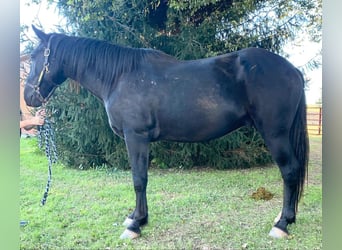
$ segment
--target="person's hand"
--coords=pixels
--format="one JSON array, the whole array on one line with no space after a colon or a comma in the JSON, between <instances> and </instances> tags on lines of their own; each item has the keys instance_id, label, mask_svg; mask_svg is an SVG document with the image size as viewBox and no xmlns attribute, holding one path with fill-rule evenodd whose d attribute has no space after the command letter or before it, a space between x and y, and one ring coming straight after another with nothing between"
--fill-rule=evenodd
<instances>
[{"instance_id":1,"label":"person's hand","mask_svg":"<svg viewBox=\"0 0 342 250\"><path fill-rule=\"evenodd\" d=\"M36 116L32 118L32 125L43 125L45 121L44 117L42 116L36 115Z\"/></svg>"},{"instance_id":2,"label":"person's hand","mask_svg":"<svg viewBox=\"0 0 342 250\"><path fill-rule=\"evenodd\" d=\"M20 121L20 128L26 128L24 129L29 130L31 129L35 126L37 125L40 126L44 124L45 123L45 119L46 113L44 109L40 109L42 110L37 111L35 115L36 116L31 117L31 118Z\"/></svg>"},{"instance_id":3,"label":"person's hand","mask_svg":"<svg viewBox=\"0 0 342 250\"><path fill-rule=\"evenodd\" d=\"M44 118L46 116L46 112L45 109L41 109L37 111L35 115L36 116L40 116Z\"/></svg>"},{"instance_id":4,"label":"person's hand","mask_svg":"<svg viewBox=\"0 0 342 250\"><path fill-rule=\"evenodd\" d=\"M40 109L42 110L38 110L35 115L35 117L33 117L33 121L35 125L43 125L45 121L45 118L46 114L45 109Z\"/></svg>"}]
</instances>

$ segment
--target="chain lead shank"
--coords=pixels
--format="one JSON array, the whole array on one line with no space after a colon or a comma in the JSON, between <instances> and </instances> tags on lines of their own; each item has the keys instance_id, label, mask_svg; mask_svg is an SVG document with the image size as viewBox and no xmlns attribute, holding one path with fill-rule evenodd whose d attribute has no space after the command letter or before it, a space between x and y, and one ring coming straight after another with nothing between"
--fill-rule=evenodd
<instances>
[{"instance_id":1,"label":"chain lead shank","mask_svg":"<svg viewBox=\"0 0 342 250\"><path fill-rule=\"evenodd\" d=\"M58 160L54 134L51 124L51 122L46 118L43 126L40 126L38 137L38 143L41 149L42 145L42 140L44 136L45 146L45 153L48 160L48 178L45 190L41 203L42 207L46 203L51 183L52 177L52 164L57 162L57 160Z\"/></svg>"}]
</instances>

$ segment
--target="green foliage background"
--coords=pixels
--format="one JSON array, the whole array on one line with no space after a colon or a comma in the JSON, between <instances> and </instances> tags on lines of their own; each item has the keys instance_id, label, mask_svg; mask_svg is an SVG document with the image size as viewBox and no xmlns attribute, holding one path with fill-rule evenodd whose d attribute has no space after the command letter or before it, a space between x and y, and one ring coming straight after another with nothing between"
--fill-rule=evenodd
<instances>
[{"instance_id":1,"label":"green foliage background","mask_svg":"<svg viewBox=\"0 0 342 250\"><path fill-rule=\"evenodd\" d=\"M187 1L165 0L133 0L129 1L119 0L61 0L57 4L61 14L68 19L68 28L62 28L63 32L75 35L103 39L117 44L135 47L148 47L161 50L180 59L196 59L225 53L252 46L265 48L280 53L284 44L297 36L299 32L309 32L313 40L320 38L321 20L321 0L311 2L300 0L287 1L233 0L191 0ZM55 122L58 151L62 160L70 166L85 168L106 164L116 168L128 168L127 155L123 140L112 134L102 103L88 92L74 83L68 83L59 88L49 103L48 108ZM209 142L192 144L160 142L151 145L152 165L163 168L174 167L189 168L195 166L209 166L217 168L247 167L257 164L264 164L271 161L261 137L254 129L244 127L220 139Z\"/></svg>"}]
</instances>

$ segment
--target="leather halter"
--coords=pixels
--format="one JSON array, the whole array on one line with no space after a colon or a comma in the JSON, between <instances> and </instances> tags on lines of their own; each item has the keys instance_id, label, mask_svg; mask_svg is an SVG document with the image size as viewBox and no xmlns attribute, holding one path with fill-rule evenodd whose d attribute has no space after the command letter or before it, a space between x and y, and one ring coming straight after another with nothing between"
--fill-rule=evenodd
<instances>
[{"instance_id":1,"label":"leather halter","mask_svg":"<svg viewBox=\"0 0 342 250\"><path fill-rule=\"evenodd\" d=\"M41 93L40 90L40 86L41 86L44 75L49 72L49 64L50 48L51 42L53 35L51 35L48 41L47 47L44 50L44 64L38 79L37 84L34 84L26 83L33 88L35 93L37 94L39 101L43 102L41 103L43 104L47 102L47 101L53 93L54 91L58 86L59 85L53 84L54 86L53 88L48 95L44 98Z\"/></svg>"}]
</instances>

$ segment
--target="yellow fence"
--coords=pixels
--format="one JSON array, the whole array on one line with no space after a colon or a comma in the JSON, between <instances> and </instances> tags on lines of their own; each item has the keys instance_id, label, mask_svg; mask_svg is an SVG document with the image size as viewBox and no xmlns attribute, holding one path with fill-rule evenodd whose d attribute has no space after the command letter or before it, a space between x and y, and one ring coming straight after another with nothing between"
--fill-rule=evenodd
<instances>
[{"instance_id":1,"label":"yellow fence","mask_svg":"<svg viewBox=\"0 0 342 250\"><path fill-rule=\"evenodd\" d=\"M322 135L322 105L308 105L307 108L307 121L308 133L311 135Z\"/></svg>"}]
</instances>

